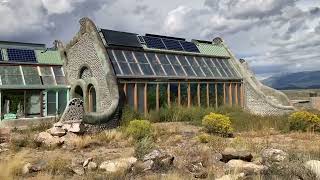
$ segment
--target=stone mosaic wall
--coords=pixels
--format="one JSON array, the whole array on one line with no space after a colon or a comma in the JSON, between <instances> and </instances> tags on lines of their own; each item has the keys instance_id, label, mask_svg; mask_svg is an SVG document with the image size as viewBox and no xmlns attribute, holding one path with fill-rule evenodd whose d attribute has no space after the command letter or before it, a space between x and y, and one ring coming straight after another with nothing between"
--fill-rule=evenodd
<instances>
[{"instance_id":1,"label":"stone mosaic wall","mask_svg":"<svg viewBox=\"0 0 320 180\"><path fill-rule=\"evenodd\" d=\"M71 100L70 100L66 107L66 108L60 120L60 122L65 123L75 123L82 122L84 114L84 110L83 101L79 99L75 98Z\"/></svg>"}]
</instances>

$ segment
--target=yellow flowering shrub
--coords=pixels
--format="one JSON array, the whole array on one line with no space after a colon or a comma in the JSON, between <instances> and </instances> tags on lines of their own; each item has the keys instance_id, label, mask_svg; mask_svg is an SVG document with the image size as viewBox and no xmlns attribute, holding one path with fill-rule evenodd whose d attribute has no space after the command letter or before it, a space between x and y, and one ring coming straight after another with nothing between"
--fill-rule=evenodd
<instances>
[{"instance_id":1,"label":"yellow flowering shrub","mask_svg":"<svg viewBox=\"0 0 320 180\"><path fill-rule=\"evenodd\" d=\"M299 131L320 131L320 118L315 114L305 111L298 111L300 112L295 112L290 115L289 118L290 130Z\"/></svg>"},{"instance_id":2,"label":"yellow flowering shrub","mask_svg":"<svg viewBox=\"0 0 320 180\"><path fill-rule=\"evenodd\" d=\"M233 129L231 126L231 122L229 117L221 114L213 113L211 113L207 115L202 119L202 124L207 132L209 133L213 133L222 135L223 136L227 136L231 134L233 130Z\"/></svg>"},{"instance_id":3,"label":"yellow flowering shrub","mask_svg":"<svg viewBox=\"0 0 320 180\"><path fill-rule=\"evenodd\" d=\"M149 121L145 120L131 120L126 128L126 133L130 136L132 136L135 140L139 140L148 137L150 137L152 134L153 129L151 123Z\"/></svg>"}]
</instances>

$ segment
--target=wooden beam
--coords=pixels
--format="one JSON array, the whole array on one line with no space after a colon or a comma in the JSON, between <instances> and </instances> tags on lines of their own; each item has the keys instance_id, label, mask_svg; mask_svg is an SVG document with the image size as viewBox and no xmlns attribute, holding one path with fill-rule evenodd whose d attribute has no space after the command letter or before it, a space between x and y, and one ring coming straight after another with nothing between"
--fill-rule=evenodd
<instances>
[{"instance_id":1,"label":"wooden beam","mask_svg":"<svg viewBox=\"0 0 320 180\"><path fill-rule=\"evenodd\" d=\"M226 85L227 84L223 83L223 105L226 105Z\"/></svg>"},{"instance_id":2,"label":"wooden beam","mask_svg":"<svg viewBox=\"0 0 320 180\"><path fill-rule=\"evenodd\" d=\"M136 82L134 85L134 110L137 111L138 111L138 85Z\"/></svg>"},{"instance_id":3,"label":"wooden beam","mask_svg":"<svg viewBox=\"0 0 320 180\"><path fill-rule=\"evenodd\" d=\"M171 94L170 87L170 83L168 83L167 86L167 102L169 108L171 105Z\"/></svg>"},{"instance_id":4,"label":"wooden beam","mask_svg":"<svg viewBox=\"0 0 320 180\"><path fill-rule=\"evenodd\" d=\"M24 117L26 117L26 94L27 94L25 90L24 93L24 97L23 101L24 99L23 103L23 107ZM57 101L56 103L58 103Z\"/></svg>"},{"instance_id":5,"label":"wooden beam","mask_svg":"<svg viewBox=\"0 0 320 180\"><path fill-rule=\"evenodd\" d=\"M187 91L188 97L188 108L192 107L191 106L191 87L190 83L188 83L188 87Z\"/></svg>"},{"instance_id":6,"label":"wooden beam","mask_svg":"<svg viewBox=\"0 0 320 180\"><path fill-rule=\"evenodd\" d=\"M201 105L201 92L199 91L201 91L200 87L200 83L198 83L197 86L197 100L199 108Z\"/></svg>"},{"instance_id":7,"label":"wooden beam","mask_svg":"<svg viewBox=\"0 0 320 180\"><path fill-rule=\"evenodd\" d=\"M241 106L244 107L244 84L242 84L244 83L240 84L240 96L241 102Z\"/></svg>"},{"instance_id":8,"label":"wooden beam","mask_svg":"<svg viewBox=\"0 0 320 180\"><path fill-rule=\"evenodd\" d=\"M218 85L219 84L215 83L215 107L218 108Z\"/></svg>"},{"instance_id":9,"label":"wooden beam","mask_svg":"<svg viewBox=\"0 0 320 180\"><path fill-rule=\"evenodd\" d=\"M44 116L43 111L44 110L43 105L44 105L43 100L43 93L44 92L40 91L40 117L43 117ZM68 103L68 100L67 101Z\"/></svg>"},{"instance_id":10,"label":"wooden beam","mask_svg":"<svg viewBox=\"0 0 320 180\"><path fill-rule=\"evenodd\" d=\"M238 98L238 83L236 83L235 86L235 99L236 97L235 102L237 106L239 105Z\"/></svg>"},{"instance_id":11,"label":"wooden beam","mask_svg":"<svg viewBox=\"0 0 320 180\"><path fill-rule=\"evenodd\" d=\"M159 85L157 82L156 87L156 110L159 111L160 107L159 102L160 104L159 99Z\"/></svg>"},{"instance_id":12,"label":"wooden beam","mask_svg":"<svg viewBox=\"0 0 320 180\"><path fill-rule=\"evenodd\" d=\"M232 83L229 83L229 105L232 106L233 102L233 98L232 87Z\"/></svg>"},{"instance_id":13,"label":"wooden beam","mask_svg":"<svg viewBox=\"0 0 320 180\"><path fill-rule=\"evenodd\" d=\"M181 84L179 81L178 86L178 106L181 106Z\"/></svg>"},{"instance_id":14,"label":"wooden beam","mask_svg":"<svg viewBox=\"0 0 320 180\"><path fill-rule=\"evenodd\" d=\"M211 106L210 105L210 94L209 87L209 83L207 83L206 86L206 93L207 107Z\"/></svg>"},{"instance_id":15,"label":"wooden beam","mask_svg":"<svg viewBox=\"0 0 320 180\"><path fill-rule=\"evenodd\" d=\"M147 87L147 83L145 83L144 86L144 114L147 115L148 111L148 99L147 92L148 94Z\"/></svg>"},{"instance_id":16,"label":"wooden beam","mask_svg":"<svg viewBox=\"0 0 320 180\"><path fill-rule=\"evenodd\" d=\"M124 83L123 86L123 91L125 96L124 99L125 97L125 102L127 102L127 83Z\"/></svg>"}]
</instances>

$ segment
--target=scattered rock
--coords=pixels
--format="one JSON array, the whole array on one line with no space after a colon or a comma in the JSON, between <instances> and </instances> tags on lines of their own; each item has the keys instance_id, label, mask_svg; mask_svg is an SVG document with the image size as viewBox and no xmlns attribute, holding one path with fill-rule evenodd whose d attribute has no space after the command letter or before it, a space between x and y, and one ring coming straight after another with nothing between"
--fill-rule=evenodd
<instances>
[{"instance_id":1,"label":"scattered rock","mask_svg":"<svg viewBox=\"0 0 320 180\"><path fill-rule=\"evenodd\" d=\"M149 170L156 171L165 171L171 168L173 164L174 158L173 156L169 154L164 151L160 150L153 150L152 152L144 156L143 161L144 172L145 171Z\"/></svg>"},{"instance_id":2,"label":"scattered rock","mask_svg":"<svg viewBox=\"0 0 320 180\"><path fill-rule=\"evenodd\" d=\"M207 178L208 174L207 170L204 168L201 162L197 163L192 163L187 165L186 167L189 172L196 178L200 178L203 179Z\"/></svg>"},{"instance_id":3,"label":"scattered rock","mask_svg":"<svg viewBox=\"0 0 320 180\"><path fill-rule=\"evenodd\" d=\"M234 171L241 172L242 172L246 174L260 174L268 169L266 166L260 165L255 164L255 163L243 161L244 160L230 160L226 165L227 171L232 172L236 172Z\"/></svg>"},{"instance_id":4,"label":"scattered rock","mask_svg":"<svg viewBox=\"0 0 320 180\"><path fill-rule=\"evenodd\" d=\"M28 163L24 165L22 169L22 174L28 174L30 171L31 165L32 167L31 163Z\"/></svg>"},{"instance_id":5,"label":"scattered rock","mask_svg":"<svg viewBox=\"0 0 320 180\"><path fill-rule=\"evenodd\" d=\"M251 162L251 161L253 157L251 153L247 151L241 150L240 151L233 148L226 148L222 153L222 157L221 161L226 163L231 160L234 159L242 160L244 161Z\"/></svg>"},{"instance_id":6,"label":"scattered rock","mask_svg":"<svg viewBox=\"0 0 320 180\"><path fill-rule=\"evenodd\" d=\"M165 157L166 155L165 153L160 150L154 150L150 153L145 155L143 159L143 161L153 160L157 159L161 159Z\"/></svg>"},{"instance_id":7,"label":"scattered rock","mask_svg":"<svg viewBox=\"0 0 320 180\"><path fill-rule=\"evenodd\" d=\"M144 171L152 170L154 163L154 161L152 160L148 160L146 162L145 160L142 164L143 170Z\"/></svg>"},{"instance_id":8,"label":"scattered rock","mask_svg":"<svg viewBox=\"0 0 320 180\"><path fill-rule=\"evenodd\" d=\"M320 161L316 160L310 160L306 162L305 162L304 166L316 175L317 178L320 179Z\"/></svg>"},{"instance_id":9,"label":"scattered rock","mask_svg":"<svg viewBox=\"0 0 320 180\"><path fill-rule=\"evenodd\" d=\"M30 168L30 171L33 172L38 172L46 168L47 164L47 162L43 160L38 160L40 161L36 161L35 164L34 162Z\"/></svg>"},{"instance_id":10,"label":"scattered rock","mask_svg":"<svg viewBox=\"0 0 320 180\"><path fill-rule=\"evenodd\" d=\"M82 123L67 123L69 124L65 123L67 124L63 124L62 129L63 129L69 132L78 133L76 134L80 133L83 133L85 130L84 131L85 127Z\"/></svg>"},{"instance_id":11,"label":"scattered rock","mask_svg":"<svg viewBox=\"0 0 320 180\"><path fill-rule=\"evenodd\" d=\"M58 122L54 124L53 127L55 127L62 128L63 124L62 122Z\"/></svg>"},{"instance_id":12,"label":"scattered rock","mask_svg":"<svg viewBox=\"0 0 320 180\"><path fill-rule=\"evenodd\" d=\"M90 162L94 159L91 157L87 159L86 159L83 164L83 167L86 167L89 163Z\"/></svg>"},{"instance_id":13,"label":"scattered rock","mask_svg":"<svg viewBox=\"0 0 320 180\"><path fill-rule=\"evenodd\" d=\"M245 177L245 174L243 173L239 173L241 174L231 174L225 175L219 178L216 178L216 180L234 180L241 179Z\"/></svg>"},{"instance_id":14,"label":"scattered rock","mask_svg":"<svg viewBox=\"0 0 320 180\"><path fill-rule=\"evenodd\" d=\"M84 175L85 172L83 167L79 166L75 167L73 167L72 170L74 173L81 176Z\"/></svg>"},{"instance_id":15,"label":"scattered rock","mask_svg":"<svg viewBox=\"0 0 320 180\"><path fill-rule=\"evenodd\" d=\"M100 164L99 168L107 171L108 172L117 172L117 171L130 168L133 164L137 162L137 159L133 157L129 157L131 158L124 158L113 160L106 161Z\"/></svg>"},{"instance_id":16,"label":"scattered rock","mask_svg":"<svg viewBox=\"0 0 320 180\"><path fill-rule=\"evenodd\" d=\"M34 140L35 140L35 142L42 144L49 147L53 147L62 145L64 142L64 140L59 138L60 137L55 137L50 134L47 132L42 132L40 133L36 136Z\"/></svg>"},{"instance_id":17,"label":"scattered rock","mask_svg":"<svg viewBox=\"0 0 320 180\"><path fill-rule=\"evenodd\" d=\"M96 170L98 166L97 165L95 162L89 162L87 168L90 170Z\"/></svg>"},{"instance_id":18,"label":"scattered rock","mask_svg":"<svg viewBox=\"0 0 320 180\"><path fill-rule=\"evenodd\" d=\"M274 167L278 169L282 169L284 164L285 164L289 161L289 157L288 154L281 150L277 149L272 149L273 148L269 149L264 149L261 153L262 160L262 164L263 164L269 167Z\"/></svg>"},{"instance_id":19,"label":"scattered rock","mask_svg":"<svg viewBox=\"0 0 320 180\"><path fill-rule=\"evenodd\" d=\"M59 127L53 127L46 132L50 133L52 136L56 136L61 137L65 135L66 134L66 130L63 129Z\"/></svg>"}]
</instances>

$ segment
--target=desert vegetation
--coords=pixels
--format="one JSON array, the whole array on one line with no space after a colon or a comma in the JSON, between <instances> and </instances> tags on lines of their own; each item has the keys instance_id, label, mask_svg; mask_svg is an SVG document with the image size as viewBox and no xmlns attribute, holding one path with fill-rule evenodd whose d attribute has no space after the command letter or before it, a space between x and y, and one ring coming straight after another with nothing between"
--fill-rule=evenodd
<instances>
[{"instance_id":1,"label":"desert vegetation","mask_svg":"<svg viewBox=\"0 0 320 180\"><path fill-rule=\"evenodd\" d=\"M70 134L60 137L65 142L54 146L48 146L35 140L35 136L51 127L45 123L22 130L15 129L11 131L10 140L0 145L0 179L133 179L192 179L196 178L211 179L227 178L236 179L246 178L257 179L290 179L294 178L307 179L314 179L316 174L311 172L304 164L310 160L318 160L320 156L320 136L319 132L320 122L318 112L301 111L283 116L259 116L248 113L237 107L205 108L196 107L186 108L173 105L169 108L161 108L159 112L152 111L146 115L135 112L127 108L123 114L120 128L102 131L98 133L78 135ZM266 154L271 153L284 158L280 161L271 161Z\"/></svg>"}]
</instances>

